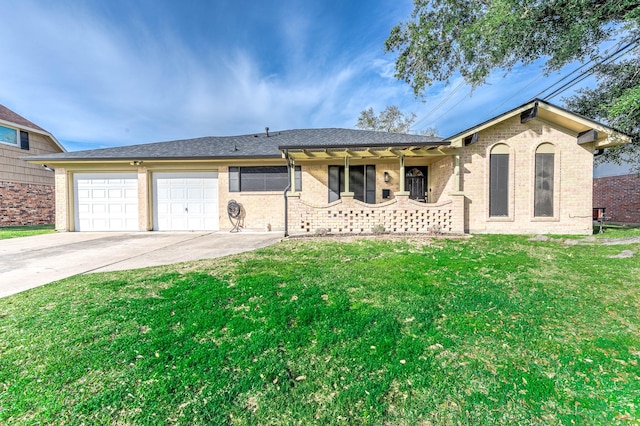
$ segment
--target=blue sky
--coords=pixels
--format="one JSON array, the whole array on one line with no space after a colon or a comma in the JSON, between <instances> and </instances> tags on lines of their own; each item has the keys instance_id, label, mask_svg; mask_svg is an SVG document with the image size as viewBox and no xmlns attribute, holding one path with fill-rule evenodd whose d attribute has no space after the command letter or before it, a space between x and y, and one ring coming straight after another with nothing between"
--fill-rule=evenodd
<instances>
[{"instance_id":1,"label":"blue sky","mask_svg":"<svg viewBox=\"0 0 640 426\"><path fill-rule=\"evenodd\" d=\"M431 87L422 99L416 99L408 85L393 78L393 55L384 53L384 42L393 26L411 15L411 0L329 1L264 0L204 1L133 0L43 1L20 0L3 3L3 24L0 28L3 64L0 68L0 102L54 134L69 151L207 136L235 135L262 132L267 125L272 130L324 127L354 128L360 111L372 106L377 113L389 105L398 105L402 111L417 114L416 133L426 127L437 127L441 136L449 136L527 101L531 96L558 79L561 73L541 78L539 66L520 67L507 75L497 72L486 85L473 92L458 79ZM447 100L436 112L432 111L443 99ZM560 97L550 100L561 105Z\"/></svg>"}]
</instances>

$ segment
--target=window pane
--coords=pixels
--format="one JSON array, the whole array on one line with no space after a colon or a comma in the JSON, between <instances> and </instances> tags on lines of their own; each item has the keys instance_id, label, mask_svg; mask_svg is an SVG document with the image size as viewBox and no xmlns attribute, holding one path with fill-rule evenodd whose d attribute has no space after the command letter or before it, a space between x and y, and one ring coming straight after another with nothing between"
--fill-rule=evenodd
<instances>
[{"instance_id":1,"label":"window pane","mask_svg":"<svg viewBox=\"0 0 640 426\"><path fill-rule=\"evenodd\" d=\"M329 174L328 180L329 194L328 201L331 202L338 200L340 197L341 187L340 182L341 166L329 166L328 170ZM344 174L343 169L342 170L342 174Z\"/></svg>"},{"instance_id":2,"label":"window pane","mask_svg":"<svg viewBox=\"0 0 640 426\"><path fill-rule=\"evenodd\" d=\"M376 173L374 165L366 165L366 177L365 184L366 188L365 195L365 203L375 204L376 182Z\"/></svg>"},{"instance_id":3,"label":"window pane","mask_svg":"<svg viewBox=\"0 0 640 426\"><path fill-rule=\"evenodd\" d=\"M256 167L240 167L240 190L244 192L259 191L282 191L287 187L289 182L287 166L260 166Z\"/></svg>"},{"instance_id":4,"label":"window pane","mask_svg":"<svg viewBox=\"0 0 640 426\"><path fill-rule=\"evenodd\" d=\"M490 216L508 216L508 182L509 160L509 154L490 154Z\"/></svg>"},{"instance_id":5,"label":"window pane","mask_svg":"<svg viewBox=\"0 0 640 426\"><path fill-rule=\"evenodd\" d=\"M548 153L537 153L535 157L535 182L534 205L534 215L537 217L553 217L554 165L554 154Z\"/></svg>"},{"instance_id":6,"label":"window pane","mask_svg":"<svg viewBox=\"0 0 640 426\"><path fill-rule=\"evenodd\" d=\"M295 191L302 191L302 181L301 166L295 166Z\"/></svg>"},{"instance_id":7,"label":"window pane","mask_svg":"<svg viewBox=\"0 0 640 426\"><path fill-rule=\"evenodd\" d=\"M229 191L232 192L239 192L240 190L239 171L239 167L229 167Z\"/></svg>"},{"instance_id":8,"label":"window pane","mask_svg":"<svg viewBox=\"0 0 640 426\"><path fill-rule=\"evenodd\" d=\"M2 142L10 144L17 145L17 131L14 129L9 128L2 126L0 126L0 142Z\"/></svg>"},{"instance_id":9,"label":"window pane","mask_svg":"<svg viewBox=\"0 0 640 426\"><path fill-rule=\"evenodd\" d=\"M350 166L349 179L350 191L354 193L354 199L364 202L364 166Z\"/></svg>"}]
</instances>

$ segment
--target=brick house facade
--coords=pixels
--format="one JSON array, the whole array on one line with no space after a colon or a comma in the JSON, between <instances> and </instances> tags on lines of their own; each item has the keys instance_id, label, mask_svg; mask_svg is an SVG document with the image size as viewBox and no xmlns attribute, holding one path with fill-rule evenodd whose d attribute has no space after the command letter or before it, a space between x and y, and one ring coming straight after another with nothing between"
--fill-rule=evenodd
<instances>
[{"instance_id":1,"label":"brick house facade","mask_svg":"<svg viewBox=\"0 0 640 426\"><path fill-rule=\"evenodd\" d=\"M28 120L0 104L0 226L14 226L44 224L51 224L55 221L54 178L53 171L44 169L41 165L29 163L23 157L36 156L64 152L64 149L50 133Z\"/></svg>"},{"instance_id":2,"label":"brick house facade","mask_svg":"<svg viewBox=\"0 0 640 426\"><path fill-rule=\"evenodd\" d=\"M233 200L242 208L238 222L242 230L278 230L290 235L381 233L541 233L586 234L591 233L592 175L594 151L629 142L627 137L605 126L542 101L533 101L448 138L343 129L307 129L224 137L213 137L40 156L30 161L56 166L56 229L70 231L97 230L231 230L234 223L227 210Z\"/></svg>"},{"instance_id":3,"label":"brick house facade","mask_svg":"<svg viewBox=\"0 0 640 426\"><path fill-rule=\"evenodd\" d=\"M629 224L640 224L640 174L627 174L625 175L594 178L593 185L593 208L605 208L608 220L614 223Z\"/></svg>"}]
</instances>

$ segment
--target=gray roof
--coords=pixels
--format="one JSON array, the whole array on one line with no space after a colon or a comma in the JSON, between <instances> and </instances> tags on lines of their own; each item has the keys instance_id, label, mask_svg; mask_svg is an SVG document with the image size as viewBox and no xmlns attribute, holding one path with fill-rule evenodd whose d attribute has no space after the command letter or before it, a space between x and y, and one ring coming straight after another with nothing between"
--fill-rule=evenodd
<instances>
[{"instance_id":1,"label":"gray roof","mask_svg":"<svg viewBox=\"0 0 640 426\"><path fill-rule=\"evenodd\" d=\"M324 129L304 129L270 132L268 137L266 133L221 137L206 137L91 150L79 151L30 157L30 160L52 161L71 160L112 160L195 159L274 158L282 158L281 150L288 149L337 148L383 146L402 146L449 145L449 142L437 137L349 129L328 128Z\"/></svg>"}]
</instances>

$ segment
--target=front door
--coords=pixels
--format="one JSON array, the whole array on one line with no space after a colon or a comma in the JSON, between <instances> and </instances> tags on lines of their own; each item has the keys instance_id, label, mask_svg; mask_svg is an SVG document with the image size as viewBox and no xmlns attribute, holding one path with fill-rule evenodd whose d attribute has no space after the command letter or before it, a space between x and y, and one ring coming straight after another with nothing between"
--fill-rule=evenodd
<instances>
[{"instance_id":1,"label":"front door","mask_svg":"<svg viewBox=\"0 0 640 426\"><path fill-rule=\"evenodd\" d=\"M405 181L405 185L411 199L423 202L427 202L427 197L426 193L427 189L427 167L423 166L419 166L417 167L411 167L406 174Z\"/></svg>"}]
</instances>

